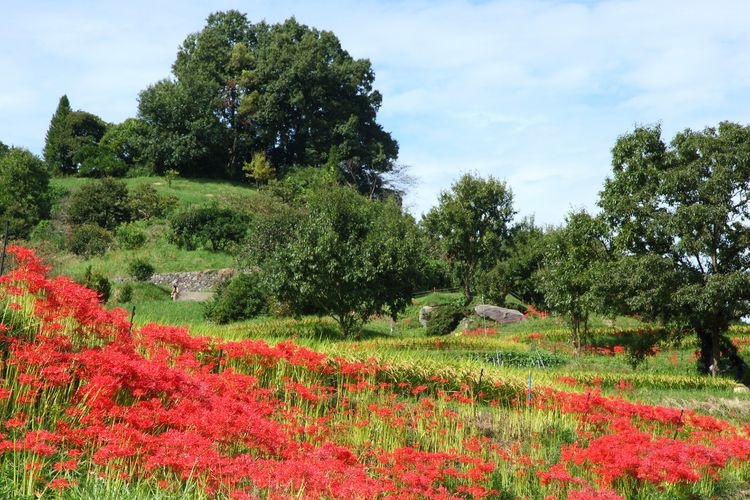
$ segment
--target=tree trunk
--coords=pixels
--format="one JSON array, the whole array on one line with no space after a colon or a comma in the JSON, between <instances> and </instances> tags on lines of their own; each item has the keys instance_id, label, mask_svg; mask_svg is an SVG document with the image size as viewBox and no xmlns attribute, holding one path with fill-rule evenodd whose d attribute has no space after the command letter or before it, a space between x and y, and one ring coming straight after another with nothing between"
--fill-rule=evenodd
<instances>
[{"instance_id":1,"label":"tree trunk","mask_svg":"<svg viewBox=\"0 0 750 500\"><path fill-rule=\"evenodd\" d=\"M717 329L714 329L711 333L711 363L709 368L711 375L715 377L719 371L720 348L719 339L720 335Z\"/></svg>"}]
</instances>

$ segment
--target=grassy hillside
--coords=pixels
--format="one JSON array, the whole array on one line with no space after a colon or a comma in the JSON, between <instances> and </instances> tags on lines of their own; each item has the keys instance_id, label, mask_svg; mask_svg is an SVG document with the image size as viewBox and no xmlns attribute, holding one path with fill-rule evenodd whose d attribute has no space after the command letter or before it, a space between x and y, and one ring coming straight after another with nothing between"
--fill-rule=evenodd
<instances>
[{"instance_id":1,"label":"grassy hillside","mask_svg":"<svg viewBox=\"0 0 750 500\"><path fill-rule=\"evenodd\" d=\"M143 246L134 250L120 248L115 242L105 254L86 258L65 251L58 246L37 245L37 249L53 267L53 273L80 277L88 266L111 279L126 276L129 263L136 259L142 259L152 264L157 273L227 268L236 266L235 258L225 252L215 252L202 248L191 250L181 249L169 241L169 223L165 217L146 221L138 221L134 224L145 233L147 240ZM193 206L215 204L242 207L258 193L247 184L240 184L223 181L195 179L174 179L170 186L164 177L137 177L124 180L130 190L141 184L148 184L154 187L159 195L177 198L177 202L174 210L178 211ZM51 184L59 199L91 180L79 178L53 178Z\"/></svg>"}]
</instances>

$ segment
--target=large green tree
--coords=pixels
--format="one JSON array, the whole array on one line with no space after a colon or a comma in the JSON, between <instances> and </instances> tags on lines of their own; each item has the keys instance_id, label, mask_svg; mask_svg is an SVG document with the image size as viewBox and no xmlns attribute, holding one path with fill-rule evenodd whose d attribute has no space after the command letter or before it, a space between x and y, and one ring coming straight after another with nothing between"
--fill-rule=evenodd
<instances>
[{"instance_id":1,"label":"large green tree","mask_svg":"<svg viewBox=\"0 0 750 500\"><path fill-rule=\"evenodd\" d=\"M97 164L101 162L106 163L108 159L99 149L98 143L107 130L107 125L100 117L85 111L72 111L67 96L63 95L53 116L46 137L44 153L45 161L52 172L64 175L73 175L90 171L99 172L103 170L112 169L111 164L101 168ZM88 162L87 166L80 172L80 166Z\"/></svg>"},{"instance_id":2,"label":"large green tree","mask_svg":"<svg viewBox=\"0 0 750 500\"><path fill-rule=\"evenodd\" d=\"M452 186L450 191L441 192L438 205L427 213L422 222L425 229L442 249L443 254L460 278L467 301L474 297L476 275L479 270L489 270L497 261L501 255L504 241L507 239L511 221L515 213L512 206L513 197L510 189L505 183L490 176L486 179L470 174L465 174Z\"/></svg>"},{"instance_id":3,"label":"large green tree","mask_svg":"<svg viewBox=\"0 0 750 500\"><path fill-rule=\"evenodd\" d=\"M45 163L27 150L13 147L8 149L5 153L0 152L0 221L9 221L9 230L12 237L22 238L27 236L32 228L42 219L49 217L50 207L50 200L48 187L49 176Z\"/></svg>"},{"instance_id":4,"label":"large green tree","mask_svg":"<svg viewBox=\"0 0 750 500\"><path fill-rule=\"evenodd\" d=\"M309 195L304 219L296 226L296 232L289 242L276 249L265 270L270 290L296 311L300 312L310 308L333 317L345 336L356 334L364 321L374 314L386 313L394 317L409 304L416 284L420 278L423 259L423 252L416 222L393 203L370 200L345 187L332 187Z\"/></svg>"},{"instance_id":5,"label":"large green tree","mask_svg":"<svg viewBox=\"0 0 750 500\"><path fill-rule=\"evenodd\" d=\"M351 58L334 34L305 26L292 19L280 24L251 23L238 11L211 13L203 30L188 36L179 51L173 67L173 79L163 80L143 91L140 96L139 115L149 126L150 157L158 169L175 168L185 175L205 175L242 178L242 167L257 153L265 153L278 175L282 176L293 166L326 166L364 193L374 193L382 189L382 174L391 170L398 153L397 144L375 120L383 97L373 87L374 75L369 61Z\"/></svg>"},{"instance_id":6,"label":"large green tree","mask_svg":"<svg viewBox=\"0 0 750 500\"><path fill-rule=\"evenodd\" d=\"M610 306L619 312L632 312L695 332L700 342L702 369L716 374L723 354L739 366L743 364L725 335L730 322L750 313L750 155L750 127L723 121L718 127L710 127L700 131L686 130L677 134L668 146L662 139L660 126L640 127L618 139L613 149L613 175L606 182L599 201L604 215L614 231L614 241L622 259L604 285Z\"/></svg>"}]
</instances>

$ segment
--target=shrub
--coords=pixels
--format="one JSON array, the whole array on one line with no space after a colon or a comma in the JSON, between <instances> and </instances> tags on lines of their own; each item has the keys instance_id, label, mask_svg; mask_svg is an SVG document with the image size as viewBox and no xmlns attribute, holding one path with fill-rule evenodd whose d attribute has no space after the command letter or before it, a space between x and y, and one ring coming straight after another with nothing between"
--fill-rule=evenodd
<instances>
[{"instance_id":1,"label":"shrub","mask_svg":"<svg viewBox=\"0 0 750 500\"><path fill-rule=\"evenodd\" d=\"M172 232L171 241L178 246L190 250L194 249L199 245L209 245L213 251L226 250L232 245L238 243L244 239L247 230L248 218L245 214L226 208L220 208L216 206L210 206L190 209L173 215L170 221Z\"/></svg>"},{"instance_id":2,"label":"shrub","mask_svg":"<svg viewBox=\"0 0 750 500\"><path fill-rule=\"evenodd\" d=\"M447 304L438 307L433 310L427 324L427 335L431 336L444 335L451 333L465 316L464 309L454 304Z\"/></svg>"},{"instance_id":3,"label":"shrub","mask_svg":"<svg viewBox=\"0 0 750 500\"><path fill-rule=\"evenodd\" d=\"M116 234L117 243L120 248L130 250L139 248L146 242L146 236L144 231L137 225L133 223L125 223L117 227Z\"/></svg>"},{"instance_id":4,"label":"shrub","mask_svg":"<svg viewBox=\"0 0 750 500\"><path fill-rule=\"evenodd\" d=\"M177 203L177 198L174 196L160 196L152 184L140 184L131 190L129 197L130 210L134 218L141 219L149 219L163 216L173 210Z\"/></svg>"},{"instance_id":5,"label":"shrub","mask_svg":"<svg viewBox=\"0 0 750 500\"><path fill-rule=\"evenodd\" d=\"M101 301L102 302L107 302L111 293L111 285L109 280L104 275L92 271L92 267L89 265L86 269L83 279L78 281L83 285L97 292Z\"/></svg>"},{"instance_id":6,"label":"shrub","mask_svg":"<svg viewBox=\"0 0 750 500\"><path fill-rule=\"evenodd\" d=\"M38 244L43 243L51 244L54 248L61 249L65 248L65 239L63 234L55 229L51 220L45 220L40 221L32 230L30 236L30 241Z\"/></svg>"},{"instance_id":7,"label":"shrub","mask_svg":"<svg viewBox=\"0 0 750 500\"><path fill-rule=\"evenodd\" d=\"M131 262L128 267L129 274L138 281L148 281L155 271L155 267L147 261L143 259L138 258Z\"/></svg>"},{"instance_id":8,"label":"shrub","mask_svg":"<svg viewBox=\"0 0 750 500\"><path fill-rule=\"evenodd\" d=\"M127 283L119 289L118 298L118 302L123 303L127 303L132 301L133 295L133 288L131 284Z\"/></svg>"},{"instance_id":9,"label":"shrub","mask_svg":"<svg viewBox=\"0 0 750 500\"><path fill-rule=\"evenodd\" d=\"M131 217L127 188L124 182L110 178L106 178L89 182L71 193L68 198L67 216L71 224L75 225L90 224L95 224L101 227L112 230L120 224L129 221Z\"/></svg>"},{"instance_id":10,"label":"shrub","mask_svg":"<svg viewBox=\"0 0 750 500\"><path fill-rule=\"evenodd\" d=\"M240 274L234 278L219 285L212 300L206 304L204 314L206 318L221 324L253 318L266 310L266 295L257 274Z\"/></svg>"},{"instance_id":11,"label":"shrub","mask_svg":"<svg viewBox=\"0 0 750 500\"><path fill-rule=\"evenodd\" d=\"M104 254L110 246L112 241L112 236L109 231L95 224L89 223L77 227L73 230L69 246L71 252L77 255L87 257Z\"/></svg>"}]
</instances>

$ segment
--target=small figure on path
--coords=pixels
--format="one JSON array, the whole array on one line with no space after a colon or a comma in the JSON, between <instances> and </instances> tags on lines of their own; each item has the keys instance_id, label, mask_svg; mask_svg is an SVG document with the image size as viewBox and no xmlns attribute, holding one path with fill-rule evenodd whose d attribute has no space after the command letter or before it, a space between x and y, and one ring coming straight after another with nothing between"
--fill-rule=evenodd
<instances>
[{"instance_id":1,"label":"small figure on path","mask_svg":"<svg viewBox=\"0 0 750 500\"><path fill-rule=\"evenodd\" d=\"M175 301L177 300L179 294L179 290L177 281L172 282L172 286L171 297L174 302Z\"/></svg>"}]
</instances>

